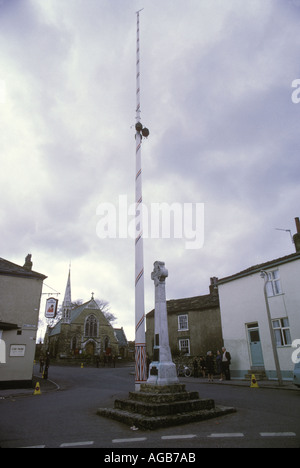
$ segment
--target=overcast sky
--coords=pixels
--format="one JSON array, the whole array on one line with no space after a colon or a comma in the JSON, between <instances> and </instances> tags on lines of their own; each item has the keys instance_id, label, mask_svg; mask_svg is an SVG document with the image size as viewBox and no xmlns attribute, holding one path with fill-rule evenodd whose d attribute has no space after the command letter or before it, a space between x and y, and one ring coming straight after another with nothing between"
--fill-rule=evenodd
<instances>
[{"instance_id":1,"label":"overcast sky","mask_svg":"<svg viewBox=\"0 0 300 468\"><path fill-rule=\"evenodd\" d=\"M99 239L96 229L100 218L96 210L101 203L113 203L118 210L119 196L127 196L129 204L133 203L135 190L136 44L136 11L144 7L140 15L141 53L141 122L150 129L150 137L142 144L143 200L148 207L154 202L204 204L204 246L199 249L187 249L185 239L145 239L145 312L154 308L154 288L151 276L154 260L165 261L169 274L166 284L168 299L208 294L210 276L224 277L256 264L293 253L294 249L289 234L274 228L295 230L294 218L300 215L300 156L299 133L300 105L292 102L292 82L300 77L300 0L0 0L0 188L1 258L23 265L26 254L32 253L33 269L48 276L45 284L61 293L59 302L63 299L70 261L72 265L72 299L89 300L93 291L96 298L107 300L118 319L114 326L123 326L128 339L134 339L134 243L132 239ZM43 292L52 291L45 286Z\"/></svg>"}]
</instances>

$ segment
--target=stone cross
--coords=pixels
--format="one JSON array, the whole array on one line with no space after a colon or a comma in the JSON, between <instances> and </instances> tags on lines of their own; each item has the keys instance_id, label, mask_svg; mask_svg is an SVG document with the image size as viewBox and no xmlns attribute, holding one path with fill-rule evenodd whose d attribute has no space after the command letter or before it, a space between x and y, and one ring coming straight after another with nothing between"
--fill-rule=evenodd
<instances>
[{"instance_id":1,"label":"stone cross","mask_svg":"<svg viewBox=\"0 0 300 468\"><path fill-rule=\"evenodd\" d=\"M150 365L150 375L147 383L155 385L167 385L175 383L178 383L176 368L175 364L173 363L169 344L168 326L165 285L165 280L168 276L168 271L165 267L165 263L157 260L154 264L154 269L151 274L151 278L154 282L155 292L155 316L154 321L155 333L154 346L153 361Z\"/></svg>"}]
</instances>

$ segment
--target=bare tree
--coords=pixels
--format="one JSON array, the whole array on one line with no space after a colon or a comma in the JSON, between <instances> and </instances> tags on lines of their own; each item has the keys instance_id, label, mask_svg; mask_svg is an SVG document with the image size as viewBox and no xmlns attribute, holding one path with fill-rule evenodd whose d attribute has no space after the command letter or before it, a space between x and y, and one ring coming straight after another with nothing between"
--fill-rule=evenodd
<instances>
[{"instance_id":1,"label":"bare tree","mask_svg":"<svg viewBox=\"0 0 300 468\"><path fill-rule=\"evenodd\" d=\"M117 318L110 310L110 306L108 302L104 300L100 299L95 299L96 302L103 314L110 324L111 324L118 319Z\"/></svg>"}]
</instances>

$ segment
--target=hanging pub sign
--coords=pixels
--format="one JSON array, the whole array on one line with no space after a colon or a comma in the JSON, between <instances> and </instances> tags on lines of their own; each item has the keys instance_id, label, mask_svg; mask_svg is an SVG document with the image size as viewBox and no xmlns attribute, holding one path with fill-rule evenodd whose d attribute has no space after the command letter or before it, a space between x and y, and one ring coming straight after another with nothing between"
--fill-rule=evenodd
<instances>
[{"instance_id":1,"label":"hanging pub sign","mask_svg":"<svg viewBox=\"0 0 300 468\"><path fill-rule=\"evenodd\" d=\"M58 303L58 299L52 298L48 298L46 302L45 315L46 318L48 318L52 319L56 317Z\"/></svg>"}]
</instances>

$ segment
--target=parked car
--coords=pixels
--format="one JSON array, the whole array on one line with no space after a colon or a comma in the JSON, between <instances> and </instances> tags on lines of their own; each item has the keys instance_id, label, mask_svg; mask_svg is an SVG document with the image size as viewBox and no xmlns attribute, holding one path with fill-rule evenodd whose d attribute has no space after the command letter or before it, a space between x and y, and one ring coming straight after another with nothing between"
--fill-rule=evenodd
<instances>
[{"instance_id":1,"label":"parked car","mask_svg":"<svg viewBox=\"0 0 300 468\"><path fill-rule=\"evenodd\" d=\"M296 364L295 363L294 372L294 379L293 381L296 386L300 388L300 362Z\"/></svg>"}]
</instances>

